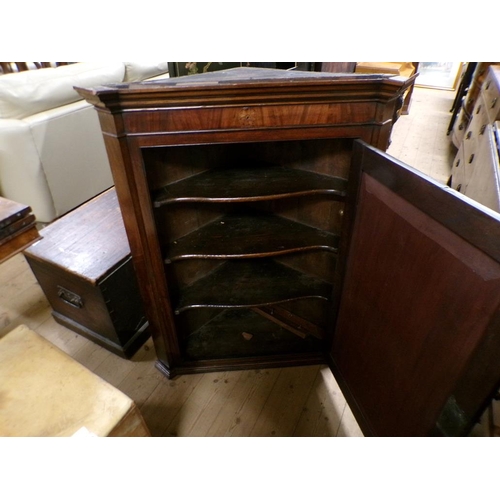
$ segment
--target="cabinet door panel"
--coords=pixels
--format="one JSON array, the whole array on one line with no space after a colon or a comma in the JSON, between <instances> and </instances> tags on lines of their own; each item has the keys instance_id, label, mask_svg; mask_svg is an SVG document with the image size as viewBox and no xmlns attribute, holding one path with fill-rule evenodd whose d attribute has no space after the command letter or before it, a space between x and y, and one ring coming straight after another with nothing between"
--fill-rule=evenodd
<instances>
[{"instance_id":1,"label":"cabinet door panel","mask_svg":"<svg viewBox=\"0 0 500 500\"><path fill-rule=\"evenodd\" d=\"M468 432L500 380L500 353L499 329L500 289L500 255L495 245L500 239L500 218L447 188L436 183L384 154L358 143L354 160L362 171L352 237L350 244L339 313L331 353L332 365L365 434L387 436L458 435Z\"/></svg>"}]
</instances>

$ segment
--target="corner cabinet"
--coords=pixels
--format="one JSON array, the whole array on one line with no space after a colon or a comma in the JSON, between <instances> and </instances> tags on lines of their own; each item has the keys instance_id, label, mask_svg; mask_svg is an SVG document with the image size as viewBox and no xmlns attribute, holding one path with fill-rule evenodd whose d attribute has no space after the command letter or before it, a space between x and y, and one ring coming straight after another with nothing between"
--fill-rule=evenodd
<instances>
[{"instance_id":1,"label":"corner cabinet","mask_svg":"<svg viewBox=\"0 0 500 500\"><path fill-rule=\"evenodd\" d=\"M154 82L121 84L78 90L98 111L129 242L158 357L157 366L166 376L207 371L275 367L329 362L365 435L461 434L468 431L500 381L500 370L493 365L487 375L480 368L485 356L491 356L488 333L500 319L499 254L489 237L500 236L500 219L470 204L462 195L437 184L384 154L409 81L380 75L336 74L242 68ZM457 213L463 211L470 224L457 223Z\"/></svg>"}]
</instances>

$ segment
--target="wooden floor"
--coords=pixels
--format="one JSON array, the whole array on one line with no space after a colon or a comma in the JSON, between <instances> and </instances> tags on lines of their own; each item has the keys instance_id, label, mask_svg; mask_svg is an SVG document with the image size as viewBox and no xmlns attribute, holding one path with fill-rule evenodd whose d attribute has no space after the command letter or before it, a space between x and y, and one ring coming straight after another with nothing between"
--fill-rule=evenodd
<instances>
[{"instance_id":1,"label":"wooden floor","mask_svg":"<svg viewBox=\"0 0 500 500\"><path fill-rule=\"evenodd\" d=\"M130 361L121 359L55 322L48 304L23 256L19 254L0 266L0 337L21 323L27 325L91 370L131 397L140 408L153 436L363 436L335 380L326 366L316 366L189 375L169 380L154 368L155 352L150 339ZM410 114L401 117L395 126L389 153L445 183L454 153L446 132L451 115L449 111L454 97L454 92L416 88Z\"/></svg>"},{"instance_id":2,"label":"wooden floor","mask_svg":"<svg viewBox=\"0 0 500 500\"><path fill-rule=\"evenodd\" d=\"M439 90L416 87L413 93L409 114L401 116L394 126L392 136L392 142L387 152L391 155L421 171L436 180L445 184L448 180L455 155L457 151L451 141L451 137L446 134L452 116L450 112L455 96L455 91Z\"/></svg>"}]
</instances>

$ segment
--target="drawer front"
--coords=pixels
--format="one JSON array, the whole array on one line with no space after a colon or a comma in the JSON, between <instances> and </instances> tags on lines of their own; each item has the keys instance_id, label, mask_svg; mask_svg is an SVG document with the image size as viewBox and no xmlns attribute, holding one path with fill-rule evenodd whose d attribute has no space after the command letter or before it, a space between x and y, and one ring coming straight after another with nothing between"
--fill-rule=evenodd
<instances>
[{"instance_id":1,"label":"drawer front","mask_svg":"<svg viewBox=\"0 0 500 500\"><path fill-rule=\"evenodd\" d=\"M494 77L494 73L490 73L485 81L483 85L482 95L484 100L484 105L489 117L489 123L493 123L497 119L500 117L500 92L499 83Z\"/></svg>"},{"instance_id":2,"label":"drawer front","mask_svg":"<svg viewBox=\"0 0 500 500\"><path fill-rule=\"evenodd\" d=\"M464 194L493 210L500 211L500 193L499 170L499 164L498 151L492 125L488 125L485 134L485 138L480 144L475 165L465 190Z\"/></svg>"},{"instance_id":3,"label":"drawer front","mask_svg":"<svg viewBox=\"0 0 500 500\"><path fill-rule=\"evenodd\" d=\"M461 192L463 192L468 183L472 173L477 163L478 154L478 150L480 142L478 139L471 136L470 140L465 138L462 145L463 163L463 187Z\"/></svg>"},{"instance_id":4,"label":"drawer front","mask_svg":"<svg viewBox=\"0 0 500 500\"><path fill-rule=\"evenodd\" d=\"M457 153L453 162L452 170L451 175L451 187L456 190L460 192L465 188L464 162L463 159L463 147L461 147Z\"/></svg>"},{"instance_id":5,"label":"drawer front","mask_svg":"<svg viewBox=\"0 0 500 500\"><path fill-rule=\"evenodd\" d=\"M484 96L481 94L476 101L473 109L471 114L470 123L476 117L484 117L488 118Z\"/></svg>"},{"instance_id":6,"label":"drawer front","mask_svg":"<svg viewBox=\"0 0 500 500\"><path fill-rule=\"evenodd\" d=\"M484 133L487 125L489 123L489 119L484 100L482 96L480 96L477 102L468 127L466 132L464 136L464 141L470 141L477 142Z\"/></svg>"},{"instance_id":7,"label":"drawer front","mask_svg":"<svg viewBox=\"0 0 500 500\"><path fill-rule=\"evenodd\" d=\"M378 126L393 118L391 109L378 108L376 103L362 102L350 103L328 103L293 105L277 105L261 106L257 105L222 107L201 107L188 112L181 108L172 108L161 110L144 110L123 114L125 130L130 134L161 134L196 131L245 130L264 128L298 127L305 120L316 126L329 126L333 124L366 125L374 126L374 116ZM379 109L385 113L378 116ZM144 124L148 127L146 131Z\"/></svg>"},{"instance_id":8,"label":"drawer front","mask_svg":"<svg viewBox=\"0 0 500 500\"><path fill-rule=\"evenodd\" d=\"M469 122L470 117L462 107L457 117L453 128L452 137L452 141L455 147L459 148L465 135Z\"/></svg>"}]
</instances>

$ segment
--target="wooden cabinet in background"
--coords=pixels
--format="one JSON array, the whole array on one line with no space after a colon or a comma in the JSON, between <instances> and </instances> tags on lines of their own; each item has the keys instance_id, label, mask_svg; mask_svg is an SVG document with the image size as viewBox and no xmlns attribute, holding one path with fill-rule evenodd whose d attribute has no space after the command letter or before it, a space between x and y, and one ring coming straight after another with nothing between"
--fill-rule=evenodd
<instances>
[{"instance_id":1,"label":"wooden cabinet in background","mask_svg":"<svg viewBox=\"0 0 500 500\"><path fill-rule=\"evenodd\" d=\"M451 187L475 200L496 211L500 211L500 202L498 192L498 149L495 122L500 119L500 66L493 65L486 68L479 93L475 99L471 114L460 146L453 163L451 173Z\"/></svg>"},{"instance_id":2,"label":"wooden cabinet in background","mask_svg":"<svg viewBox=\"0 0 500 500\"><path fill-rule=\"evenodd\" d=\"M474 149L472 153L464 153L462 150L455 159L455 164L452 186L472 199L493 210L500 212L500 162L499 158L500 144L499 126L500 122L495 122L495 125L486 124L481 135L481 140ZM466 159L472 159L470 162Z\"/></svg>"},{"instance_id":3,"label":"wooden cabinet in background","mask_svg":"<svg viewBox=\"0 0 500 500\"><path fill-rule=\"evenodd\" d=\"M131 83L77 90L97 108L158 359L157 367L167 376L198 372L329 363L365 435L454 435L466 433L488 403L488 398L500 380L500 367L491 361L500 354L500 341L487 336L500 318L500 254L490 238L500 237L500 220L469 206L463 196L440 185L384 154L409 80L379 75L346 75L254 69L237 69L158 82Z\"/></svg>"},{"instance_id":4,"label":"wooden cabinet in background","mask_svg":"<svg viewBox=\"0 0 500 500\"><path fill-rule=\"evenodd\" d=\"M457 114L452 129L451 139L456 148L460 148L465 137L467 129L474 114L474 109L480 96L482 85L488 74L490 66L499 64L494 62L477 62L475 67L470 84L466 92L465 96L457 96L461 102L455 103L454 109Z\"/></svg>"}]
</instances>

